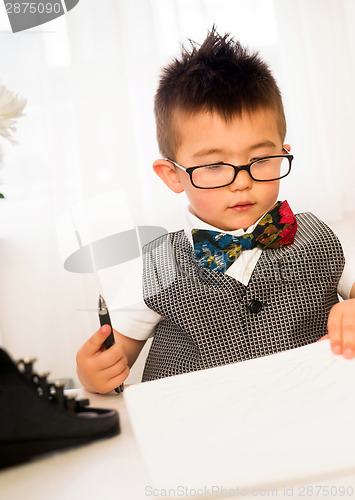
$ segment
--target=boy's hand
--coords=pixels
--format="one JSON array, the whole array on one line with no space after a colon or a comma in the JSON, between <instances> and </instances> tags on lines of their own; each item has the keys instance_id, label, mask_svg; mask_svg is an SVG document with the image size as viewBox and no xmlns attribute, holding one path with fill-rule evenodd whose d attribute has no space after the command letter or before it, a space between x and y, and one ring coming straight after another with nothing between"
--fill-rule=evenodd
<instances>
[{"instance_id":1,"label":"boy's hand","mask_svg":"<svg viewBox=\"0 0 355 500\"><path fill-rule=\"evenodd\" d=\"M78 377L85 388L91 392L106 393L111 391L123 383L129 373L129 369L127 357L125 353L124 345L120 342L116 342L113 346L106 350L103 345L103 343L110 333L110 327L104 324L99 330L86 341L78 351L76 356Z\"/></svg>"},{"instance_id":2,"label":"boy's hand","mask_svg":"<svg viewBox=\"0 0 355 500\"><path fill-rule=\"evenodd\" d=\"M348 299L333 306L330 312L328 320L328 335L322 338L329 338L330 340L332 352L335 354L342 354L347 359L351 359L355 357L355 299Z\"/></svg>"}]
</instances>

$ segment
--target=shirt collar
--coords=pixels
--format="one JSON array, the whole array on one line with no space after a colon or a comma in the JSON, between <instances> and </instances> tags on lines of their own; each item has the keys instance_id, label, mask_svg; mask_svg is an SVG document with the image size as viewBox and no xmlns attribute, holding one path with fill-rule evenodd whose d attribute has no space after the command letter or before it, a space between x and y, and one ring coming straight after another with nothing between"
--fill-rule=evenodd
<instances>
[{"instance_id":1,"label":"shirt collar","mask_svg":"<svg viewBox=\"0 0 355 500\"><path fill-rule=\"evenodd\" d=\"M217 228L203 221L193 214L192 213L188 205L185 210L185 223L184 230L187 237L193 246L193 241L191 233L192 229L201 229L217 231L224 231L219 228ZM253 231L263 216L261 216L256 222L245 230L241 228L233 231L225 231L229 234L236 236L241 236L245 234Z\"/></svg>"}]
</instances>

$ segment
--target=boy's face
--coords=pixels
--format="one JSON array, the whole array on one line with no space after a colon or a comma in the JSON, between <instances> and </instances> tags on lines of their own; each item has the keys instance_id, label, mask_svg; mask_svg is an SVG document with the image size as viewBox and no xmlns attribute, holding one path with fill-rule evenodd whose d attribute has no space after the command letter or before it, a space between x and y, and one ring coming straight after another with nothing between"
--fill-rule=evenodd
<instances>
[{"instance_id":1,"label":"boy's face","mask_svg":"<svg viewBox=\"0 0 355 500\"><path fill-rule=\"evenodd\" d=\"M190 116L177 113L177 122L180 144L176 152L175 161L186 168L210 163L223 162L238 166L247 164L253 159L258 157L282 154L283 145L281 140L276 112L266 109L249 114L245 113L228 123L216 113L202 113ZM174 192L185 191L190 203L190 210L200 219L213 226L225 231L242 228L246 229L253 224L274 205L278 198L279 181L261 182L253 181L247 171L240 171L232 184L221 188L209 189L198 189L192 185L189 176L186 172L163 160L157 160L154 164L155 171Z\"/></svg>"}]
</instances>

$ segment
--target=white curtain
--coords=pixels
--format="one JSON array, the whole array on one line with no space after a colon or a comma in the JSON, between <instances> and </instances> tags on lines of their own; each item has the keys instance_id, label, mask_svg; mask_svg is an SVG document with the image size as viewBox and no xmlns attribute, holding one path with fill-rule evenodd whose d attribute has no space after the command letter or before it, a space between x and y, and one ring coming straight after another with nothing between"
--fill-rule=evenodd
<instances>
[{"instance_id":1,"label":"white curtain","mask_svg":"<svg viewBox=\"0 0 355 500\"><path fill-rule=\"evenodd\" d=\"M351 250L355 244L354 227L355 160L352 154L355 106L355 3L350 0L193 0L83 0L65 16L27 32L11 34L7 19L0 18L1 39L0 79L9 88L27 98L26 117L19 119L16 148L1 141L4 154L1 191L7 197L0 202L0 318L1 344L15 356L34 355L39 358L39 367L49 368L56 377L70 376L75 379L75 353L80 344L97 329L96 303L99 284L96 274L75 274L64 271L61 241L57 238L58 220L78 203L119 190L125 192L134 225L148 224L159 225L171 230L180 229L183 219L184 195L174 195L154 174L151 165L159 155L155 140L153 99L161 67L180 52L180 45L190 39L201 42L214 23L220 33L230 32L246 46L258 50L271 67L283 93L288 126L287 140L295 157L292 175L283 181L280 199L287 199L295 211L311 211L334 227L343 238L344 245Z\"/></svg>"}]
</instances>

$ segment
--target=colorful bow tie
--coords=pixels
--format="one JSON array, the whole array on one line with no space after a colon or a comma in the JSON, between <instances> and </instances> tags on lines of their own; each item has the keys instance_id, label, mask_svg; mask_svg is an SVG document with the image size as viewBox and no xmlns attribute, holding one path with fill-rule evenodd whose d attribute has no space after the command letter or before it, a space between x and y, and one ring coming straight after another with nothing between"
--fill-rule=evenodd
<instances>
[{"instance_id":1,"label":"colorful bow tie","mask_svg":"<svg viewBox=\"0 0 355 500\"><path fill-rule=\"evenodd\" d=\"M291 244L294 240L297 229L297 221L286 200L283 202L278 201L269 212L264 215L252 233L247 233L242 236L236 236L223 232L207 230L192 229L192 235L195 254L198 261L201 266L224 273L240 255L242 251L256 247L263 249L270 248L274 249Z\"/></svg>"}]
</instances>

